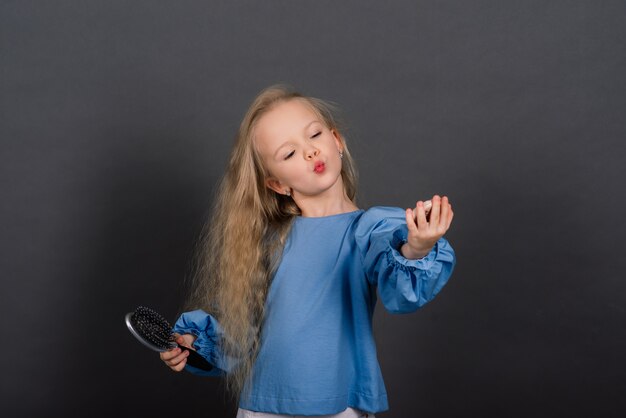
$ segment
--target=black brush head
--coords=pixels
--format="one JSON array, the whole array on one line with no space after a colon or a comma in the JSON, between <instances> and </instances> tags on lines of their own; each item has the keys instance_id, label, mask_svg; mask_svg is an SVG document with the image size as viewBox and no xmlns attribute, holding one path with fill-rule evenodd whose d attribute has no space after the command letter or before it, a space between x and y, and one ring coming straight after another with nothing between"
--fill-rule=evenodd
<instances>
[{"instance_id":1,"label":"black brush head","mask_svg":"<svg viewBox=\"0 0 626 418\"><path fill-rule=\"evenodd\" d=\"M155 351L162 352L178 346L172 339L172 328L165 318L153 310L144 306L140 306L134 312L126 314L126 323L128 328L135 337L143 344Z\"/></svg>"}]
</instances>

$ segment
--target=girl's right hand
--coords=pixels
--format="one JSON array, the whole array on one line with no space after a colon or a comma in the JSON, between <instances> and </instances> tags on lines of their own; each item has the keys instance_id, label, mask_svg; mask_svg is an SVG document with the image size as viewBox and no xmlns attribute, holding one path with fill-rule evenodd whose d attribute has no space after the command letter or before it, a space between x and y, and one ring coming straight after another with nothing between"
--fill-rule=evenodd
<instances>
[{"instance_id":1,"label":"girl's right hand","mask_svg":"<svg viewBox=\"0 0 626 418\"><path fill-rule=\"evenodd\" d=\"M182 350L179 346L170 350L160 353L160 358L168 367L177 372L181 371L185 367L189 353L188 350ZM175 340L177 344L193 350L193 344L197 336L190 334L174 334Z\"/></svg>"}]
</instances>

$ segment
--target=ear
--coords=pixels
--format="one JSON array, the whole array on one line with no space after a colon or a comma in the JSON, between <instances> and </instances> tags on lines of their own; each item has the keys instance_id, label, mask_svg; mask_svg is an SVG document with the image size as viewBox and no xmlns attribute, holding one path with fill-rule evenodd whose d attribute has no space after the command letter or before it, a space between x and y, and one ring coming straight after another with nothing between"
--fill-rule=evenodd
<instances>
[{"instance_id":1,"label":"ear","mask_svg":"<svg viewBox=\"0 0 626 418\"><path fill-rule=\"evenodd\" d=\"M332 129L331 132L333 134L336 145L339 152L343 152L343 144L341 140L341 136L336 129Z\"/></svg>"},{"instance_id":2,"label":"ear","mask_svg":"<svg viewBox=\"0 0 626 418\"><path fill-rule=\"evenodd\" d=\"M280 181L272 177L270 177L265 180L265 186L279 194L285 195L289 188L285 187Z\"/></svg>"}]
</instances>

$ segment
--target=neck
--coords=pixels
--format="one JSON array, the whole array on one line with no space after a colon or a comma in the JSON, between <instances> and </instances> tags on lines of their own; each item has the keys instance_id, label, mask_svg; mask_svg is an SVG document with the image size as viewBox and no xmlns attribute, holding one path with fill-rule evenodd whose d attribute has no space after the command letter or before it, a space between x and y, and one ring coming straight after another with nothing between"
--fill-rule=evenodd
<instances>
[{"instance_id":1,"label":"neck","mask_svg":"<svg viewBox=\"0 0 626 418\"><path fill-rule=\"evenodd\" d=\"M308 196L294 195L294 200L301 211L303 217L318 217L334 215L354 211L359 208L350 200L346 194L343 182L339 176L339 180L328 190L321 194L313 196Z\"/></svg>"}]
</instances>

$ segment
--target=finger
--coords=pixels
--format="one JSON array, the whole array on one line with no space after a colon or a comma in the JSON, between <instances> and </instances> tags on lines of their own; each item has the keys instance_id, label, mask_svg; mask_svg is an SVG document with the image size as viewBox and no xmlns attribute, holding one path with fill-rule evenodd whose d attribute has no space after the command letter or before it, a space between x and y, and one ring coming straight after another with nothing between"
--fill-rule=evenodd
<instances>
[{"instance_id":1,"label":"finger","mask_svg":"<svg viewBox=\"0 0 626 418\"><path fill-rule=\"evenodd\" d=\"M186 358L179 363L175 366L171 367L174 371L180 372L181 371L185 368L187 360Z\"/></svg>"},{"instance_id":2,"label":"finger","mask_svg":"<svg viewBox=\"0 0 626 418\"><path fill-rule=\"evenodd\" d=\"M161 360L165 361L169 361L181 353L181 349L177 347L174 348L164 352L161 352L160 355Z\"/></svg>"},{"instance_id":3,"label":"finger","mask_svg":"<svg viewBox=\"0 0 626 418\"><path fill-rule=\"evenodd\" d=\"M429 200L424 202L424 207L427 221L430 221L429 217L432 209L432 200Z\"/></svg>"},{"instance_id":4,"label":"finger","mask_svg":"<svg viewBox=\"0 0 626 418\"><path fill-rule=\"evenodd\" d=\"M440 214L441 200L440 196L436 195L434 195L432 199L432 207L430 217L430 225L433 226L437 227L439 224Z\"/></svg>"},{"instance_id":5,"label":"finger","mask_svg":"<svg viewBox=\"0 0 626 418\"><path fill-rule=\"evenodd\" d=\"M427 228L428 226L428 222L426 219L425 211L423 202L422 201L418 201L417 203L416 210L415 209L417 216L417 224L418 230L423 230Z\"/></svg>"},{"instance_id":6,"label":"finger","mask_svg":"<svg viewBox=\"0 0 626 418\"><path fill-rule=\"evenodd\" d=\"M448 217L447 228L448 230L450 226L451 225L454 214L452 210L452 207L450 205L449 219Z\"/></svg>"},{"instance_id":7,"label":"finger","mask_svg":"<svg viewBox=\"0 0 626 418\"><path fill-rule=\"evenodd\" d=\"M409 208L405 210L405 214L407 226L410 235L411 234L416 234L417 232L417 226L415 222L414 213L412 209Z\"/></svg>"},{"instance_id":8,"label":"finger","mask_svg":"<svg viewBox=\"0 0 626 418\"><path fill-rule=\"evenodd\" d=\"M165 362L168 366L173 367L177 366L179 364L189 356L189 351L187 350L182 350L182 352L176 356Z\"/></svg>"},{"instance_id":9,"label":"finger","mask_svg":"<svg viewBox=\"0 0 626 418\"><path fill-rule=\"evenodd\" d=\"M450 207L447 196L444 196L441 201L441 207L440 224L439 226L447 229L448 219L449 215Z\"/></svg>"}]
</instances>

